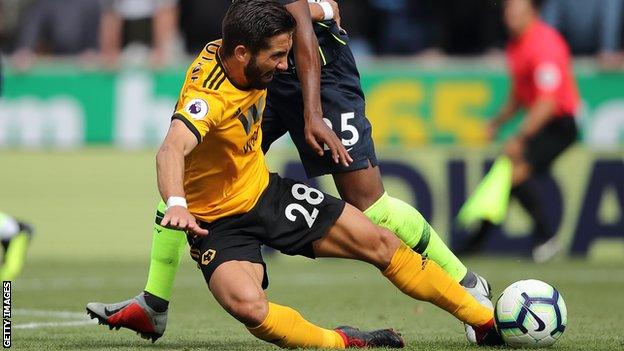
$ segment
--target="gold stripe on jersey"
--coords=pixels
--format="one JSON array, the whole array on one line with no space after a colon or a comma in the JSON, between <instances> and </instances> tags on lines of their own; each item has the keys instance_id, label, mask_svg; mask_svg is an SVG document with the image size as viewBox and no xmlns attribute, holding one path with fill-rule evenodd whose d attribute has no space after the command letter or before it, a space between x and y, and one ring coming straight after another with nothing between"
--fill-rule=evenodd
<instances>
[{"instance_id":1,"label":"gold stripe on jersey","mask_svg":"<svg viewBox=\"0 0 624 351\"><path fill-rule=\"evenodd\" d=\"M218 57L219 40L207 45L189 67L172 119L177 119L183 122L198 140L198 145L185 159L184 187L189 210L194 216L203 221L210 222L223 217L245 213L252 209L268 184L268 171L261 148L262 132L260 127L266 99L266 90L245 90L237 88L229 79Z\"/></svg>"}]
</instances>

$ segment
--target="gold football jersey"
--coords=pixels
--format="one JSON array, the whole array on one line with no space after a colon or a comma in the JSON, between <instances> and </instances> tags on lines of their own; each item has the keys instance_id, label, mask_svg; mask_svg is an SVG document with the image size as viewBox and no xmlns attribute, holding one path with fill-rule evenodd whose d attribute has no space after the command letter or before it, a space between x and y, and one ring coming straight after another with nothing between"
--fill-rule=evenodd
<instances>
[{"instance_id":1,"label":"gold football jersey","mask_svg":"<svg viewBox=\"0 0 624 351\"><path fill-rule=\"evenodd\" d=\"M261 148L262 132L260 126L266 100L266 90L245 90L237 87L229 80L217 54L221 41L217 40L208 44L190 66L176 106L176 110L172 118L183 121L197 138L199 144L185 159L184 187L190 212L199 219L208 222L224 217L247 212L253 208L268 184L269 174Z\"/></svg>"}]
</instances>

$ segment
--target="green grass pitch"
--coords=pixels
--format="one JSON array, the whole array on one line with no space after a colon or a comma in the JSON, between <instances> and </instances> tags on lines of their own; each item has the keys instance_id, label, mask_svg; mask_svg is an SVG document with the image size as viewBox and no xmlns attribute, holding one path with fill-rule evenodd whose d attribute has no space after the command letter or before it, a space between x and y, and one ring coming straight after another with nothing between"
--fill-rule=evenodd
<instances>
[{"instance_id":1,"label":"green grass pitch","mask_svg":"<svg viewBox=\"0 0 624 351\"><path fill-rule=\"evenodd\" d=\"M108 149L93 149L77 152L0 152L0 209L33 222L38 230L23 275L13 284L12 349L21 350L277 350L274 346L258 341L216 304L190 257L184 255L175 286L166 335L155 344L143 340L129 330L109 331L107 327L91 324L84 312L86 302L95 301L113 302L132 297L143 288L147 271L154 208L158 197L155 187L153 152L121 152ZM404 335L408 350L469 350L460 322L429 304L413 301L396 290L374 268L358 262L331 260L314 261L278 255L267 260L271 284L267 292L271 301L295 307L309 320L326 327L348 324L364 328L394 327ZM513 281L528 278L541 279L557 286L568 305L569 324L566 331L553 350L624 350L623 315L624 264L616 260L562 260L546 265L535 265L522 258L472 258L465 263L488 278L497 294Z\"/></svg>"}]
</instances>

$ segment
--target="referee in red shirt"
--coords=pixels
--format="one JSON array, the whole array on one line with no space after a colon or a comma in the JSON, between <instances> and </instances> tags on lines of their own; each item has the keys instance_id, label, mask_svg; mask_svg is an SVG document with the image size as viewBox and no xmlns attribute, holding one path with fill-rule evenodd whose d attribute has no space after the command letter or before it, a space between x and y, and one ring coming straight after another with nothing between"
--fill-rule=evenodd
<instances>
[{"instance_id":1,"label":"referee in red shirt","mask_svg":"<svg viewBox=\"0 0 624 351\"><path fill-rule=\"evenodd\" d=\"M539 17L539 5L537 0L504 0L504 21L511 37L506 50L512 85L508 100L502 107L499 113L489 124L489 133L491 137L495 136L500 126L513 117L520 109L524 109L526 114L518 133L509 139L505 146L505 154L511 162L511 195L516 197L532 218L534 222L533 258L537 261L546 261L559 251L559 246L548 223L547 218L532 181L535 176L547 173L553 161L577 139L578 132L575 121L575 114L580 101L575 81L572 74L570 51L562 36L554 29L545 24ZM476 245L481 243L492 224L484 222L480 231L469 243L467 251L474 251Z\"/></svg>"}]
</instances>

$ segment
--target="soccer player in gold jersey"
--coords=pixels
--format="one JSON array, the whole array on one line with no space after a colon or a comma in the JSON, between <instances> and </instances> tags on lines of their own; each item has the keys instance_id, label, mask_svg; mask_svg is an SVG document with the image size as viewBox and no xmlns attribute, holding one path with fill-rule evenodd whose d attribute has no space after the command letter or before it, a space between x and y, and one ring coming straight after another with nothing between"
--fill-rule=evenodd
<instances>
[{"instance_id":1,"label":"soccer player in gold jersey","mask_svg":"<svg viewBox=\"0 0 624 351\"><path fill-rule=\"evenodd\" d=\"M261 148L262 135L261 122L266 99L266 88L277 72L288 68L286 57L291 46L295 20L282 6L271 0L235 1L224 18L223 40L210 43L189 68L168 133L157 155L158 189L168 205L159 225L187 231L193 259L197 262L214 297L231 315L244 324L254 336L282 347L335 348L380 346L403 347L403 340L391 329L363 332L350 326L327 330L307 321L294 309L269 302L264 292L269 282L259 246L265 244L290 255L357 259L375 265L388 280L408 296L435 304L474 328L477 341L482 344L501 343L494 326L493 310L483 306L436 263L425 258L404 244L389 230L375 225L361 212L351 205L299 182L269 173ZM90 304L86 308L92 316L115 328L119 319L134 315L135 325L123 325L136 330L150 324L141 301L135 299L118 305Z\"/></svg>"}]
</instances>

